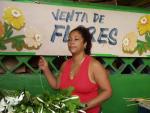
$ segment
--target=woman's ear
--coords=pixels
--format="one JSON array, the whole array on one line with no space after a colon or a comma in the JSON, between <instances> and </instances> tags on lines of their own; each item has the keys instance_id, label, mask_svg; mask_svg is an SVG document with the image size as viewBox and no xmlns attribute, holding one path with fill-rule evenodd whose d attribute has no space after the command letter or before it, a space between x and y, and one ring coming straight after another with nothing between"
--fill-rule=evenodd
<instances>
[{"instance_id":1,"label":"woman's ear","mask_svg":"<svg viewBox=\"0 0 150 113\"><path fill-rule=\"evenodd\" d=\"M84 43L84 48L86 48L87 44L87 42Z\"/></svg>"}]
</instances>

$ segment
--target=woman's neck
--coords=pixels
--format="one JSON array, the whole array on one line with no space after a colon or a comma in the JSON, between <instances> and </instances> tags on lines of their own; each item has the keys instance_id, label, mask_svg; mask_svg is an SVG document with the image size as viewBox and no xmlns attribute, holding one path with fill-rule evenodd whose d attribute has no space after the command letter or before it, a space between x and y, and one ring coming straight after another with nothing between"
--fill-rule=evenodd
<instances>
[{"instance_id":1,"label":"woman's neck","mask_svg":"<svg viewBox=\"0 0 150 113\"><path fill-rule=\"evenodd\" d=\"M85 57L87 55L84 53L79 53L81 54L72 55L73 62L77 64L80 64Z\"/></svg>"}]
</instances>

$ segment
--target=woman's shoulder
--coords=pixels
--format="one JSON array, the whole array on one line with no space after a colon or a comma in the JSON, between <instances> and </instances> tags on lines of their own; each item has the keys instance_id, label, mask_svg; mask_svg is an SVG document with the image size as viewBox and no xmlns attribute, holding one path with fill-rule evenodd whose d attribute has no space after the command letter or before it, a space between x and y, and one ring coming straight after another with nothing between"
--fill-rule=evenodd
<instances>
[{"instance_id":1,"label":"woman's shoulder","mask_svg":"<svg viewBox=\"0 0 150 113\"><path fill-rule=\"evenodd\" d=\"M66 60L62 63L60 70L61 69L62 71L67 64L68 66L68 64L71 60L71 58L70 58Z\"/></svg>"},{"instance_id":2,"label":"woman's shoulder","mask_svg":"<svg viewBox=\"0 0 150 113\"><path fill-rule=\"evenodd\" d=\"M102 65L100 61L99 61L95 58L92 56L90 56L91 61L90 62L91 66L93 67L97 66L95 67L100 66Z\"/></svg>"},{"instance_id":3,"label":"woman's shoulder","mask_svg":"<svg viewBox=\"0 0 150 113\"><path fill-rule=\"evenodd\" d=\"M95 58L93 57L91 57L91 61L90 66L91 71L95 73L96 72L101 73L105 71L105 68L103 64Z\"/></svg>"},{"instance_id":4,"label":"woman's shoulder","mask_svg":"<svg viewBox=\"0 0 150 113\"><path fill-rule=\"evenodd\" d=\"M71 63L71 58L70 58L66 60L65 60L62 65L65 65L69 63L70 61Z\"/></svg>"},{"instance_id":5,"label":"woman's shoulder","mask_svg":"<svg viewBox=\"0 0 150 113\"><path fill-rule=\"evenodd\" d=\"M95 58L93 56L89 56L92 64L99 63L99 61Z\"/></svg>"}]
</instances>

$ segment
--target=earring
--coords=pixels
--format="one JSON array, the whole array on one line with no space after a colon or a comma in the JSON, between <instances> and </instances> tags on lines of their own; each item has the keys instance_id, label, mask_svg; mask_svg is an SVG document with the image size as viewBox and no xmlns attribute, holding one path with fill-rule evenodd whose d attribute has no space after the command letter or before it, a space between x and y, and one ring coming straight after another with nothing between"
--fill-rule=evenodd
<instances>
[{"instance_id":1,"label":"earring","mask_svg":"<svg viewBox=\"0 0 150 113\"><path fill-rule=\"evenodd\" d=\"M86 49L87 43L84 44L84 49Z\"/></svg>"}]
</instances>

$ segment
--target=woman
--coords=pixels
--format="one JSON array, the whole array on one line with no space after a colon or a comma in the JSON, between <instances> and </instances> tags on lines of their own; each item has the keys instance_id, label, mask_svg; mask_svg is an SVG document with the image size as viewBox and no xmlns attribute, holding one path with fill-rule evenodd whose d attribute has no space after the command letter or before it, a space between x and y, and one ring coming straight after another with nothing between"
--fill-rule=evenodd
<instances>
[{"instance_id":1,"label":"woman","mask_svg":"<svg viewBox=\"0 0 150 113\"><path fill-rule=\"evenodd\" d=\"M39 66L42 70L48 81L51 86L56 89L63 89L71 87L74 87L74 92L73 90L72 95L78 95L80 98L81 103L85 103L87 107L84 110L88 113L98 113L101 111L100 104L111 96L112 92L112 91L108 77L107 73L104 67L97 60L90 56L91 44L92 37L87 28L80 26L71 31L69 35L68 42L68 47L73 57L64 62L62 66L61 67L59 77L57 81L55 77L54 77L51 71L49 70L48 65L46 61L42 56L39 61Z\"/></svg>"}]
</instances>

